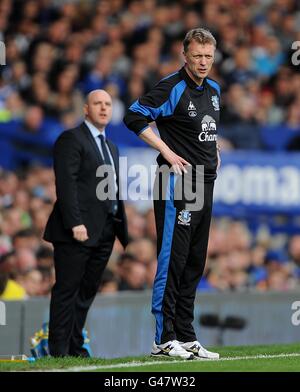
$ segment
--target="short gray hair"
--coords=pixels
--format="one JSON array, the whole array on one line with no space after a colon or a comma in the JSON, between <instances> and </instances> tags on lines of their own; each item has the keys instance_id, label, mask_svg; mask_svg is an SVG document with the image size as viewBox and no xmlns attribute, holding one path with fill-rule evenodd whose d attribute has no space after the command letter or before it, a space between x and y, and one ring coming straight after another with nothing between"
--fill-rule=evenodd
<instances>
[{"instance_id":1,"label":"short gray hair","mask_svg":"<svg viewBox=\"0 0 300 392\"><path fill-rule=\"evenodd\" d=\"M186 35L183 41L184 52L187 52L189 44L193 40L203 45L208 44L212 44L216 47L217 42L216 41L216 40L210 31L202 28L197 28L189 31Z\"/></svg>"}]
</instances>

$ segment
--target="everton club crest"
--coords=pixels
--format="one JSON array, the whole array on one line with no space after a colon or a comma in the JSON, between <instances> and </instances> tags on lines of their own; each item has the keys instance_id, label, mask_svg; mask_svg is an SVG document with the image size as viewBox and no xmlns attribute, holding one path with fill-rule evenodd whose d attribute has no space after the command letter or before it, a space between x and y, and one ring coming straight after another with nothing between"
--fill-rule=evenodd
<instances>
[{"instance_id":1,"label":"everton club crest","mask_svg":"<svg viewBox=\"0 0 300 392\"><path fill-rule=\"evenodd\" d=\"M178 224L189 226L190 225L191 217L191 212L187 210L183 210L179 212L178 219Z\"/></svg>"},{"instance_id":2,"label":"everton club crest","mask_svg":"<svg viewBox=\"0 0 300 392\"><path fill-rule=\"evenodd\" d=\"M212 104L214 108L215 111L219 111L220 109L219 101L219 97L216 95L215 95L211 97Z\"/></svg>"}]
</instances>

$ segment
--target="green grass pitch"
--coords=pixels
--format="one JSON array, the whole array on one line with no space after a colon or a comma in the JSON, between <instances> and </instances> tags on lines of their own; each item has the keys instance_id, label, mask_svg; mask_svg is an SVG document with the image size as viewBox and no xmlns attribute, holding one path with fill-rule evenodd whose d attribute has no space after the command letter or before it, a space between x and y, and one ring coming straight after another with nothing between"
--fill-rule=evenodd
<instances>
[{"instance_id":1,"label":"green grass pitch","mask_svg":"<svg viewBox=\"0 0 300 392\"><path fill-rule=\"evenodd\" d=\"M82 371L105 372L195 372L245 372L249 371L254 372L300 372L300 341L298 344L280 345L249 346L211 348L219 352L221 356L220 360L200 360L184 361L176 359L166 358L153 358L149 356L108 359L94 358L84 359L71 357L58 359L54 358L48 358L40 359L32 363L24 362L20 363L8 362L0 362L0 371L65 371L74 371L78 372Z\"/></svg>"}]
</instances>

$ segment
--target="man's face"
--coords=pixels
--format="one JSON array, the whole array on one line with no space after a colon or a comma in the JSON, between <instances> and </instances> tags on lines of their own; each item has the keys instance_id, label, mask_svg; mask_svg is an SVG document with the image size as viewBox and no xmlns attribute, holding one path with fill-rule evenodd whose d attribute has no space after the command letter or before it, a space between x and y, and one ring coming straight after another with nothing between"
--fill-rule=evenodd
<instances>
[{"instance_id":1,"label":"man's face","mask_svg":"<svg viewBox=\"0 0 300 392\"><path fill-rule=\"evenodd\" d=\"M112 101L110 95L104 91L93 91L89 96L87 102L84 107L84 111L87 118L87 120L91 121L97 128L104 129L109 122L111 118L112 114Z\"/></svg>"},{"instance_id":2,"label":"man's face","mask_svg":"<svg viewBox=\"0 0 300 392\"><path fill-rule=\"evenodd\" d=\"M189 45L187 50L184 54L187 69L192 75L196 82L200 82L206 77L207 77L212 67L214 60L215 46L212 44L205 44L203 45L194 40L192 40Z\"/></svg>"}]
</instances>

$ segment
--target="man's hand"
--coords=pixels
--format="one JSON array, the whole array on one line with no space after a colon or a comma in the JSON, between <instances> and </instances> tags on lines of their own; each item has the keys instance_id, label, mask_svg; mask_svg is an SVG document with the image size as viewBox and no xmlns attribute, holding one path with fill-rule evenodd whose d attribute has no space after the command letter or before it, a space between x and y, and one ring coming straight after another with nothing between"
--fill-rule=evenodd
<instances>
[{"instance_id":1,"label":"man's hand","mask_svg":"<svg viewBox=\"0 0 300 392\"><path fill-rule=\"evenodd\" d=\"M89 237L88 238L87 230L85 226L86 225L79 225L72 228L73 234L73 238L77 240L78 241L82 242L86 241Z\"/></svg>"},{"instance_id":2,"label":"man's hand","mask_svg":"<svg viewBox=\"0 0 300 392\"><path fill-rule=\"evenodd\" d=\"M161 152L162 156L170 163L173 169L176 174L182 175L182 172L187 173L185 166L191 166L191 164L168 148L161 150Z\"/></svg>"},{"instance_id":3,"label":"man's hand","mask_svg":"<svg viewBox=\"0 0 300 392\"><path fill-rule=\"evenodd\" d=\"M175 173L181 175L182 172L187 173L185 166L191 166L191 164L175 153L156 135L150 127L146 128L139 136L144 141L151 146L159 151L165 159L166 161L170 163Z\"/></svg>"}]
</instances>

